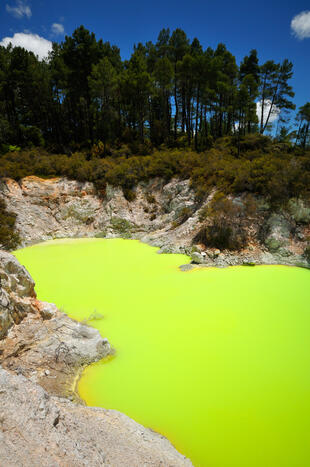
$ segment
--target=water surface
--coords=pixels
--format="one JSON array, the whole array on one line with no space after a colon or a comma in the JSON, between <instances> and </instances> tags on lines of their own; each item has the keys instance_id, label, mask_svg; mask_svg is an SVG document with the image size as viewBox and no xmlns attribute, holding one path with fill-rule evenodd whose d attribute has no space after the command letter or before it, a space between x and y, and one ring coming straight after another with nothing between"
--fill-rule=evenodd
<instances>
[{"instance_id":1,"label":"water surface","mask_svg":"<svg viewBox=\"0 0 310 467\"><path fill-rule=\"evenodd\" d=\"M81 320L96 312L94 320L89 322L117 348L115 357L88 367L79 383L79 392L88 404L120 410L141 423L167 436L180 452L191 458L195 466L216 467L305 467L310 466L310 274L308 270L279 266L212 268L181 272L177 267L190 261L183 255L157 255L156 249L132 240L83 239L48 242L17 251L16 256L28 269L36 281L36 290L40 299L54 302L72 317Z\"/></svg>"}]
</instances>

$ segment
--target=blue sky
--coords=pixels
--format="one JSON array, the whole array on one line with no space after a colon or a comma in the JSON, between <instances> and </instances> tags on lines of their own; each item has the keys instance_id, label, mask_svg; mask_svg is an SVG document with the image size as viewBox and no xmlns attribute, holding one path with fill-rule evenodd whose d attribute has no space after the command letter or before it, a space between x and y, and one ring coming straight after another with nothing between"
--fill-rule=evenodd
<instances>
[{"instance_id":1,"label":"blue sky","mask_svg":"<svg viewBox=\"0 0 310 467\"><path fill-rule=\"evenodd\" d=\"M122 0L115 1L95 0L86 1L76 0L55 0L51 1L35 0L2 0L0 7L0 41L6 37L13 37L17 33L24 33L18 39L24 41L31 47L33 42L30 34L35 34L50 41L61 41L65 34L71 34L76 27L82 24L96 34L97 38L102 38L120 47L123 59L129 57L134 44L138 42L155 41L161 28L168 27L172 30L178 27L183 28L190 38L198 37L204 47L215 47L220 42L224 42L228 48L236 57L238 62L254 47L258 50L261 63L269 59L277 61L287 58L294 62L294 78L292 82L296 95L295 102L298 107L310 99L310 13L299 18L295 22L297 32L302 38L292 35L291 22L296 15L310 10L310 1L295 1L285 2L278 0L271 0L265 3L242 1L191 0L191 2L180 0L159 0L153 3L139 0L126 1ZM42 42L43 46L48 47L48 42Z\"/></svg>"}]
</instances>

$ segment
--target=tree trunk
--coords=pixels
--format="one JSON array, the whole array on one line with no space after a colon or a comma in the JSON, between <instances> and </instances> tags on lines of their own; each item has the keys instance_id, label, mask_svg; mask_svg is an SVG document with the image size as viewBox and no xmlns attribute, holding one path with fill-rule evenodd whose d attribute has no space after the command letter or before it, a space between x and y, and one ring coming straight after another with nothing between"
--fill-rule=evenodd
<instances>
[{"instance_id":1,"label":"tree trunk","mask_svg":"<svg viewBox=\"0 0 310 467\"><path fill-rule=\"evenodd\" d=\"M263 87L262 91L261 108L261 116L260 127L260 131L261 135L263 133L264 119L264 115L265 97L266 81L267 77L265 73Z\"/></svg>"},{"instance_id":2,"label":"tree trunk","mask_svg":"<svg viewBox=\"0 0 310 467\"><path fill-rule=\"evenodd\" d=\"M274 104L278 91L279 84L279 80L278 79L277 83L272 99L272 101L269 110L267 118L265 124L261 133L262 134L263 134L268 124L272 111Z\"/></svg>"},{"instance_id":3,"label":"tree trunk","mask_svg":"<svg viewBox=\"0 0 310 467\"><path fill-rule=\"evenodd\" d=\"M174 69L175 77L174 94L175 112L174 131L174 138L176 141L177 137L177 127L179 112L177 97L177 83L176 64L176 60Z\"/></svg>"},{"instance_id":4,"label":"tree trunk","mask_svg":"<svg viewBox=\"0 0 310 467\"><path fill-rule=\"evenodd\" d=\"M195 149L197 152L198 144L198 128L199 112L199 108L200 90L198 85L197 91L197 95L196 110L195 128L195 133L194 137L195 143Z\"/></svg>"}]
</instances>

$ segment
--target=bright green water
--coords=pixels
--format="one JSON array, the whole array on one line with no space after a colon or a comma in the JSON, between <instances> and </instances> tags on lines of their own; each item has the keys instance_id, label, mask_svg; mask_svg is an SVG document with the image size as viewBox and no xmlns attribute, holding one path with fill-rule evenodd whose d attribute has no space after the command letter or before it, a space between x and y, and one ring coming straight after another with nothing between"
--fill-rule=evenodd
<instances>
[{"instance_id":1,"label":"bright green water","mask_svg":"<svg viewBox=\"0 0 310 467\"><path fill-rule=\"evenodd\" d=\"M303 269L277 266L239 267L181 272L177 266L189 261L183 255L157 255L155 249L133 240L84 240L49 242L17 251L16 255L34 277L39 298L54 302L72 317L78 319L87 318L94 310L104 315L103 319L90 322L117 348L116 356L104 363L94 364L87 369L79 384L80 395L91 405L120 410L141 423L167 436L180 451L191 458L196 466L219 467L310 467L310 272Z\"/></svg>"}]
</instances>

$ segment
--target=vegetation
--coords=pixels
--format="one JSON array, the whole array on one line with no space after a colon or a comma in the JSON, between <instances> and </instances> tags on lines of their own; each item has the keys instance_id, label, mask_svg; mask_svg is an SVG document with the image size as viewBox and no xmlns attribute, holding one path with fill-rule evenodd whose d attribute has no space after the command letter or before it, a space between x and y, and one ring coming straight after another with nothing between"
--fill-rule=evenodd
<instances>
[{"instance_id":1,"label":"vegetation","mask_svg":"<svg viewBox=\"0 0 310 467\"><path fill-rule=\"evenodd\" d=\"M295 149L284 143L273 141L268 137L257 134L244 136L238 141L232 136L218 139L210 150L199 153L186 149L167 149L155 150L149 155L122 155L122 147L116 148L110 155L103 158L91 156L90 152L77 152L70 155L51 154L39 149L10 152L0 157L0 173L5 177L10 177L17 180L28 175L37 175L41 177L65 176L71 179L93 182L103 195L107 183L116 186L121 186L130 200L136 195L132 190L137 183L155 177L161 177L168 180L175 176L185 179L190 178L197 195L197 201L202 200L215 186L225 193L237 194L243 192L264 196L274 203L285 203L289 198L310 197L310 151L304 151L300 148ZM238 157L238 145L240 152Z\"/></svg>"},{"instance_id":2,"label":"vegetation","mask_svg":"<svg viewBox=\"0 0 310 467\"><path fill-rule=\"evenodd\" d=\"M240 249L246 245L248 239L246 234L245 225L250 215L253 215L256 211L256 207L254 199L250 196L245 200L245 203L239 204L235 201L231 200L221 192L216 192L211 201L206 208L201 214L200 221L206 221L207 222L198 233L194 239L194 242L204 244L205 246L231 250Z\"/></svg>"},{"instance_id":3,"label":"vegetation","mask_svg":"<svg viewBox=\"0 0 310 467\"><path fill-rule=\"evenodd\" d=\"M308 245L305 249L303 255L304 253L304 255L309 263L310 263L310 245Z\"/></svg>"},{"instance_id":4,"label":"vegetation","mask_svg":"<svg viewBox=\"0 0 310 467\"><path fill-rule=\"evenodd\" d=\"M122 60L118 47L98 39L81 25L60 44L54 43L52 52L47 60L41 61L32 53L20 47L0 47L0 177L10 177L16 180L28 175L37 175L41 177L65 176L71 179L93 182L103 197L107 183L122 187L126 198L131 202L135 197L134 185L153 177L190 179L199 203L216 186L224 195L245 192L264 196L273 204L286 202L289 198L310 197L310 102L303 105L297 113L297 125L294 131L286 124L289 120L289 112L295 108L290 80L293 74L293 65L286 58L279 64L271 60L260 65L257 50L251 50L239 65L224 44L204 50L197 38L191 41L181 29L160 31L157 43L136 44L129 60ZM214 222L201 233L202 240L215 245L241 245L244 240L241 232L232 225L231 216L243 217L231 205L225 214L229 200L217 200L221 214L209 213ZM18 239L13 235L15 219L0 204L0 242L4 245L14 245ZM184 221L191 213L184 210L175 221L174 226ZM114 228L130 231L129 226L116 222ZM278 123L276 131L269 132L276 114ZM155 207L151 217L156 218Z\"/></svg>"},{"instance_id":5,"label":"vegetation","mask_svg":"<svg viewBox=\"0 0 310 467\"><path fill-rule=\"evenodd\" d=\"M111 226L113 230L121 234L122 234L123 237L127 238L131 238L131 233L133 228L133 224L127 220L126 219L115 216L111 218L110 223Z\"/></svg>"},{"instance_id":6,"label":"vegetation","mask_svg":"<svg viewBox=\"0 0 310 467\"><path fill-rule=\"evenodd\" d=\"M121 143L130 147L134 154L148 154L151 148L164 144L171 148L188 146L197 151L208 149L217 138L229 135L241 136L254 133L265 134L269 129L274 116L279 115L279 136L285 137L281 124L287 119L287 112L296 108L292 101L294 93L289 83L293 73L293 64L285 58L280 64L270 60L260 65L257 50L251 50L238 66L234 57L221 42L214 50L210 47L204 50L197 37L191 41L182 29L160 31L156 43L136 44L129 60L122 60L119 48L97 38L81 25L60 44L55 43L48 59L42 62L31 52L19 47L0 47L0 143L4 151L14 147L44 146L53 152L79 151L84 148L90 149L93 157L110 155L111 147ZM309 127L309 104L305 104L299 111L299 129L293 135L301 146L308 145Z\"/></svg>"},{"instance_id":7,"label":"vegetation","mask_svg":"<svg viewBox=\"0 0 310 467\"><path fill-rule=\"evenodd\" d=\"M6 207L4 201L0 199L0 247L8 250L12 250L17 247L20 240L19 235L15 231L15 226L16 216L6 210Z\"/></svg>"},{"instance_id":8,"label":"vegetation","mask_svg":"<svg viewBox=\"0 0 310 467\"><path fill-rule=\"evenodd\" d=\"M305 194L309 185L309 164L310 102L301 107L297 115L298 128L291 133L283 124L288 111L295 108L292 100L294 93L289 83L293 73L293 64L286 59L281 63L270 61L260 64L256 50L252 50L238 66L235 58L222 43L214 50L209 47L204 51L197 37L191 42L181 29L160 31L157 42L136 45L129 60L122 61L117 47L98 39L81 25L60 44L55 43L48 59L42 62L31 52L19 47L0 47L0 145L3 154L0 158L0 175L17 179L33 173L43 177L62 175L75 179L92 181L103 194L107 182L121 186L128 201L135 198L133 187L137 182L158 176L168 179L175 175L191 179L198 198L203 198L215 184L224 192L247 191L280 199ZM276 113L279 118L278 132L273 138L265 136Z\"/></svg>"}]
</instances>

